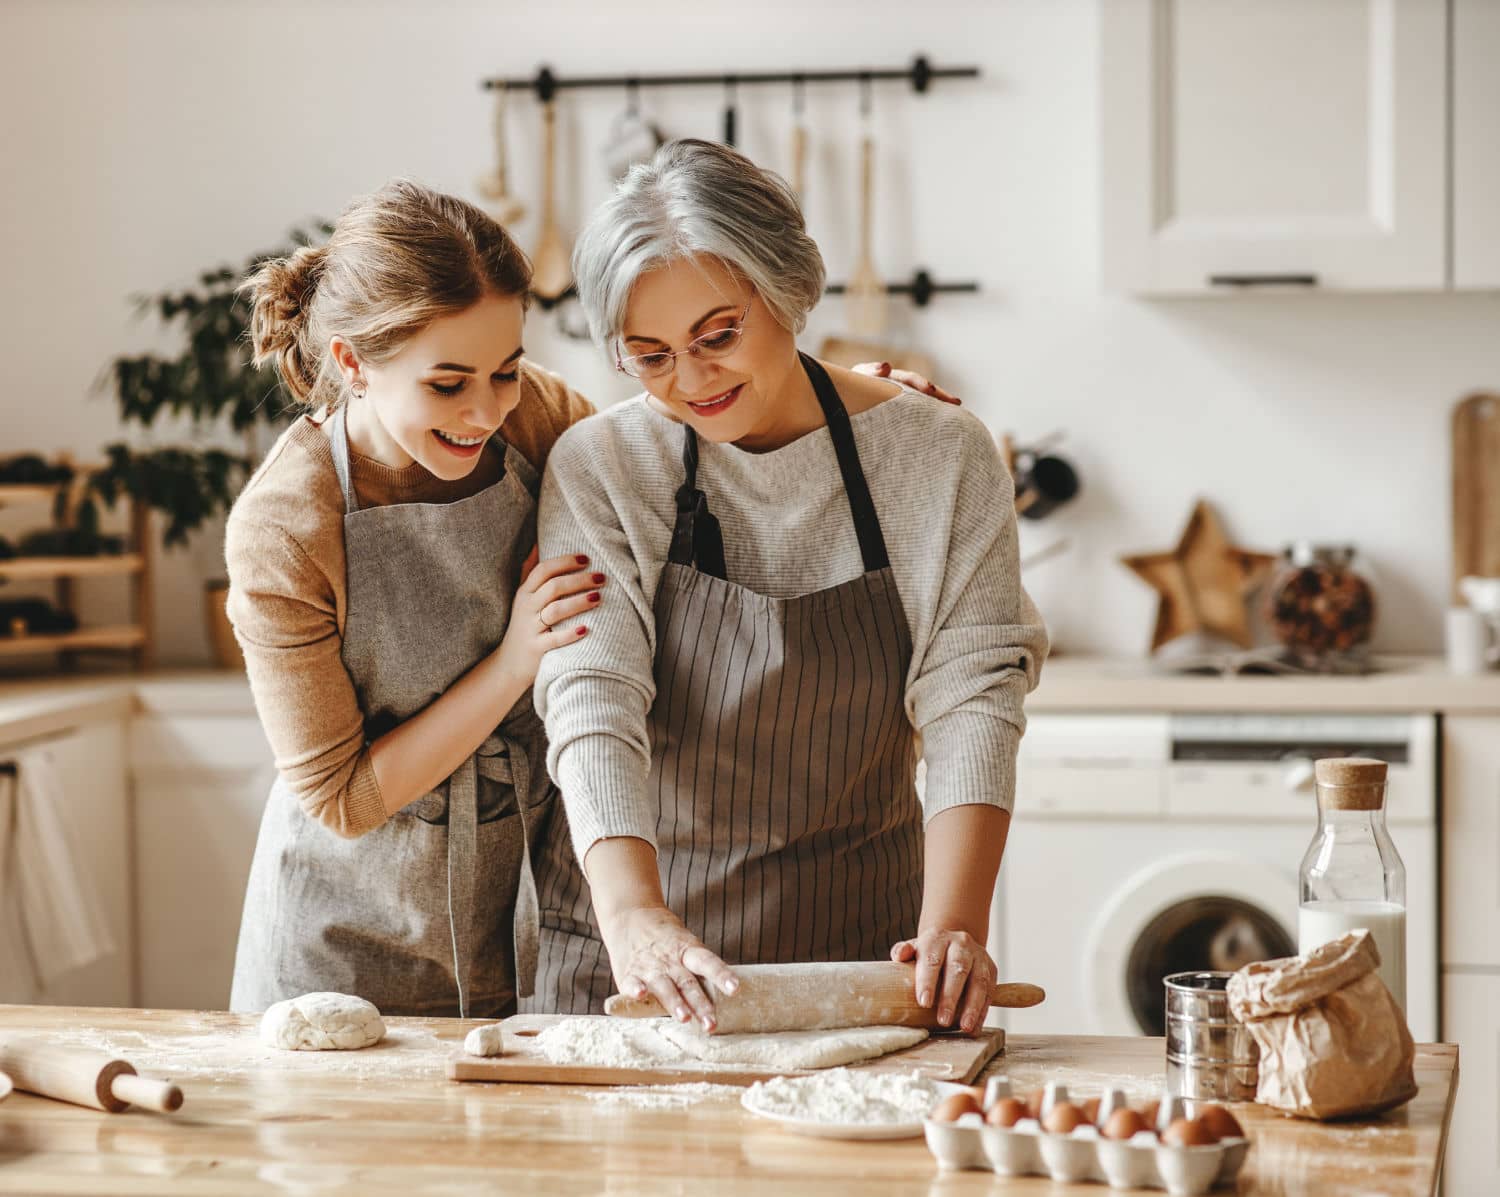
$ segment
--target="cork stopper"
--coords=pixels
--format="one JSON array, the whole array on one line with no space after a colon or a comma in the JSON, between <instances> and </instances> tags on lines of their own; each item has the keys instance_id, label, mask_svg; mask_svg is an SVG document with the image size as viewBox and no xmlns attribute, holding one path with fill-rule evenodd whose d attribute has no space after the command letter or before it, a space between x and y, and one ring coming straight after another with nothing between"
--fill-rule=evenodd
<instances>
[{"instance_id":1,"label":"cork stopper","mask_svg":"<svg viewBox=\"0 0 1500 1197\"><path fill-rule=\"evenodd\" d=\"M1319 805L1325 810L1379 810L1384 806L1388 766L1385 761L1370 758L1352 757L1320 759L1314 763Z\"/></svg>"}]
</instances>

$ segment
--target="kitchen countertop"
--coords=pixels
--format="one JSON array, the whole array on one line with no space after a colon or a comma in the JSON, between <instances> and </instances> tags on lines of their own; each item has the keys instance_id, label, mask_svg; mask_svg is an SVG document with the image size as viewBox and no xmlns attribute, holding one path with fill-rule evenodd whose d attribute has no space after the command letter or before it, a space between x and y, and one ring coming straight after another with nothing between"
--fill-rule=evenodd
<instances>
[{"instance_id":1,"label":"kitchen countertop","mask_svg":"<svg viewBox=\"0 0 1500 1197\"><path fill-rule=\"evenodd\" d=\"M255 715L255 709L244 672L201 669L140 673L66 674L37 678L0 678L0 737L12 742L49 735L90 721L125 718L135 714L187 714L203 716Z\"/></svg>"},{"instance_id":2,"label":"kitchen countertop","mask_svg":"<svg viewBox=\"0 0 1500 1197\"><path fill-rule=\"evenodd\" d=\"M569 1086L459 1084L445 1080L442 1066L474 1023L440 1019L389 1019L386 1043L354 1053L280 1053L258 1044L253 1015L0 1005L0 1031L46 1032L57 1042L115 1050L149 1075L170 1076L183 1086L187 1103L175 1116L139 1112L111 1115L16 1092L0 1106L0 1188L30 1192L140 1194L468 1192L483 1189L537 1193L816 1194L923 1195L1018 1193L1103 1195L1106 1186L1056 1184L1045 1178L1001 1181L986 1172L941 1173L921 1139L868 1143L798 1138L741 1110L734 1095L712 1095L675 1109L631 1107L615 1091ZM1254 1143L1236 1189L1239 1194L1432 1194L1457 1081L1457 1048L1427 1044L1417 1049L1418 1096L1407 1106L1376 1120L1324 1125L1289 1119L1254 1106L1235 1107ZM1004 1072L1024 1091L1056 1078L1086 1095L1110 1083L1145 1096L1162 1077L1163 1044L1157 1039L1016 1036L992 1071Z\"/></svg>"},{"instance_id":3,"label":"kitchen countertop","mask_svg":"<svg viewBox=\"0 0 1500 1197\"><path fill-rule=\"evenodd\" d=\"M1145 659L1074 656L1063 654L1046 661L1039 686L1026 700L1027 713L1130 711L1172 712L1219 711L1313 712L1439 712L1447 714L1500 713L1500 669L1471 677L1449 673L1441 657L1389 656L1374 659L1380 671L1360 676L1212 676L1163 673Z\"/></svg>"},{"instance_id":4,"label":"kitchen countertop","mask_svg":"<svg viewBox=\"0 0 1500 1197\"><path fill-rule=\"evenodd\" d=\"M1500 714L1500 669L1475 676L1451 675L1440 657L1390 656L1376 658L1382 671L1360 677L1205 676L1161 674L1145 659L1063 655L1048 660L1039 687L1025 702L1029 713L1249 711L1286 712L1437 712L1449 714ZM253 701L243 672L187 669L144 673L83 674L31 679L0 677L0 737L12 742L49 734L97 718L122 718L134 714L218 716L254 715Z\"/></svg>"}]
</instances>

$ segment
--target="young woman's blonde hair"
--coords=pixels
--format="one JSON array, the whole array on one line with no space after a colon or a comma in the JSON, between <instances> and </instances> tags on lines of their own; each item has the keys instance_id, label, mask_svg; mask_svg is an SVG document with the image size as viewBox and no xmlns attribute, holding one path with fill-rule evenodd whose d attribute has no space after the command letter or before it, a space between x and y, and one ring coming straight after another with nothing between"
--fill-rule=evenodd
<instances>
[{"instance_id":1,"label":"young woman's blonde hair","mask_svg":"<svg viewBox=\"0 0 1500 1197\"><path fill-rule=\"evenodd\" d=\"M527 297L531 281L531 263L501 226L474 205L403 179L353 201L339 218L328 241L261 264L240 287L251 301L250 337L256 365L273 360L290 395L307 408L332 407L343 399L343 380L328 354L329 338L339 334L362 360L378 363L394 355L412 337L437 318L461 312L488 295Z\"/></svg>"}]
</instances>

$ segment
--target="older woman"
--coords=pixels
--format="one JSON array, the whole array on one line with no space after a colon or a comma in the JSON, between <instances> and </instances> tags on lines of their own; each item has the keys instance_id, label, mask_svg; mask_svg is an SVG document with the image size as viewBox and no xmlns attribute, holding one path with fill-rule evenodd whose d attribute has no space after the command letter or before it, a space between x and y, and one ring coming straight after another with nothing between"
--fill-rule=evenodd
<instances>
[{"instance_id":1,"label":"older woman","mask_svg":"<svg viewBox=\"0 0 1500 1197\"><path fill-rule=\"evenodd\" d=\"M679 140L633 171L591 221L574 254L580 294L594 334L647 393L577 425L558 440L539 503L542 554L586 553L613 579L615 601L589 615L590 635L568 654L544 657L535 687L568 817L553 820L544 849L536 1009L596 1012L613 986L713 1029L713 991L734 992L733 963L892 958L916 961L917 999L972 1033L982 1022L995 967L984 948L992 890L1006 840L1023 703L1048 648L1044 630L1019 581L1011 482L988 432L975 417L884 380L853 373L800 354L794 340L824 288L824 267L789 188L742 156L718 144ZM923 801L915 788L919 733L928 768Z\"/></svg>"}]
</instances>

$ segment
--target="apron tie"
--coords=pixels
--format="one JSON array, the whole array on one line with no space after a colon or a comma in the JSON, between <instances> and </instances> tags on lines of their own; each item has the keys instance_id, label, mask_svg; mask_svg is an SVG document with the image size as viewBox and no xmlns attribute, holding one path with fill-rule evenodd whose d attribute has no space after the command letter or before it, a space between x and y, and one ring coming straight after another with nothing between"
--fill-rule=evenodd
<instances>
[{"instance_id":1,"label":"apron tie","mask_svg":"<svg viewBox=\"0 0 1500 1197\"><path fill-rule=\"evenodd\" d=\"M468 929L472 919L477 862L478 800L478 779L510 787L515 797L521 832L521 856L512 932L516 959L516 996L531 997L534 990L540 924L536 882L531 856L528 800L531 771L529 757L521 742L498 733L488 737L476 752L454 772L449 781L448 844L448 910L461 1017L468 1017L469 973L473 951Z\"/></svg>"}]
</instances>

